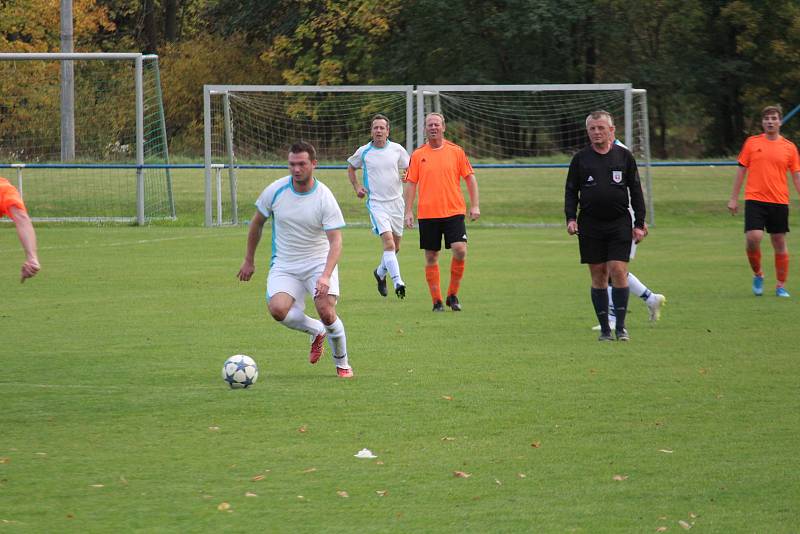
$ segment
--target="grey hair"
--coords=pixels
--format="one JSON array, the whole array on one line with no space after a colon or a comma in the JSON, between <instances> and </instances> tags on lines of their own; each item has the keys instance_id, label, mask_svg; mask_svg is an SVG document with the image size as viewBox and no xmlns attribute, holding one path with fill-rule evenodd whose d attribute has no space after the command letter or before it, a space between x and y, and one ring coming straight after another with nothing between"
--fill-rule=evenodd
<instances>
[{"instance_id":1,"label":"grey hair","mask_svg":"<svg viewBox=\"0 0 800 534\"><path fill-rule=\"evenodd\" d=\"M612 115L608 112L604 110L599 110L591 112L587 117L586 120L586 126L588 129L588 124L590 120L597 120L606 119L611 127L615 126L614 125L614 121Z\"/></svg>"}]
</instances>

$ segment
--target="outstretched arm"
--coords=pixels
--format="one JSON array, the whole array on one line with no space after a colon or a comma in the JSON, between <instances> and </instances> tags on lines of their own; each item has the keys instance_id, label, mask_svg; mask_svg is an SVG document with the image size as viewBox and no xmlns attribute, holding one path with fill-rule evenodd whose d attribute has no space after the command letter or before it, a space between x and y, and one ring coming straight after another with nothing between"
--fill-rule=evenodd
<instances>
[{"instance_id":1,"label":"outstretched arm","mask_svg":"<svg viewBox=\"0 0 800 534\"><path fill-rule=\"evenodd\" d=\"M10 214L15 223L18 237L26 255L26 259L21 268L21 282L36 275L40 269L37 252L37 241L35 231L27 211L20 209L13 205L10 209Z\"/></svg>"}]
</instances>

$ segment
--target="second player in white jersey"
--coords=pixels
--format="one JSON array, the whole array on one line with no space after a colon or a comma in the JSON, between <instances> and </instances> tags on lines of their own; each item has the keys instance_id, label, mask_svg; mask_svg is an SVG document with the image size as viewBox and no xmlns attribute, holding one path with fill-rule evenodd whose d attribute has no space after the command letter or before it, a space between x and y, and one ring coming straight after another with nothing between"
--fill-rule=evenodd
<instances>
[{"instance_id":1,"label":"second player in white jersey","mask_svg":"<svg viewBox=\"0 0 800 534\"><path fill-rule=\"evenodd\" d=\"M389 201L402 198L403 194L401 171L407 169L409 162L409 155L402 145L387 139L384 146L378 146L372 141L358 148L354 154L348 158L348 164L355 169L361 169L363 185L371 201Z\"/></svg>"},{"instance_id":2,"label":"second player in white jersey","mask_svg":"<svg viewBox=\"0 0 800 534\"><path fill-rule=\"evenodd\" d=\"M389 140L389 119L382 115L377 115L372 118L371 129L371 142L361 146L348 159L348 177L358 198L367 197L366 205L374 233L382 238L383 252L379 266L372 272L376 280L379 294L385 297L387 294L386 279L387 272L391 278L398 298L404 298L406 289L400 273L400 269L397 257L403 232L404 205L402 175L409 164L410 157L405 149L399 144ZM363 185L359 183L355 172L361 168Z\"/></svg>"}]
</instances>

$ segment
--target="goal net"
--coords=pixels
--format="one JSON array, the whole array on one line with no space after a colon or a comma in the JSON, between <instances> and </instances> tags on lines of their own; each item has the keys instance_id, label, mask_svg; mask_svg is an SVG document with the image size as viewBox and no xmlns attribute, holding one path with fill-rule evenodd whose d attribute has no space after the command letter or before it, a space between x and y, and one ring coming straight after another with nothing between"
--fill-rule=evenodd
<instances>
[{"instance_id":1,"label":"goal net","mask_svg":"<svg viewBox=\"0 0 800 534\"><path fill-rule=\"evenodd\" d=\"M653 222L653 213L646 91L632 88L629 84L584 84L576 85L439 86L421 86L416 89L421 98L417 100L418 143L422 142L424 131L423 116L429 112L440 112L445 116L447 127L447 138L463 147L473 163L534 168L568 164L572 155L588 143L585 124L586 117L590 112L601 109L610 112L615 119L617 138L627 145L637 159L647 202L649 223Z\"/></svg>"},{"instance_id":2,"label":"goal net","mask_svg":"<svg viewBox=\"0 0 800 534\"><path fill-rule=\"evenodd\" d=\"M135 221L141 224L154 218L173 218L175 214L168 166L169 162L157 56L137 54L77 54L0 54L0 173L21 189L24 200L34 220ZM71 65L74 97L65 100L62 96L63 80Z\"/></svg>"},{"instance_id":3,"label":"goal net","mask_svg":"<svg viewBox=\"0 0 800 534\"><path fill-rule=\"evenodd\" d=\"M343 165L357 147L369 142L371 118L378 113L388 116L391 124L390 138L412 152L414 144L413 86L240 86L208 85L204 87L205 109L206 224L238 224L239 198L246 194L243 201L249 206L264 186L263 168L286 169L286 159L289 147L298 140L308 141L315 146L320 167Z\"/></svg>"}]
</instances>

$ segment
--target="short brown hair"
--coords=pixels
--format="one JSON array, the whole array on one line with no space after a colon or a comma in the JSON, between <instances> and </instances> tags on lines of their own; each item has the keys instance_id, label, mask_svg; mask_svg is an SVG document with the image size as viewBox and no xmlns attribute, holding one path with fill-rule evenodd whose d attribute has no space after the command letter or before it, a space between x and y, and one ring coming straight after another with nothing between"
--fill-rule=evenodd
<instances>
[{"instance_id":1,"label":"short brown hair","mask_svg":"<svg viewBox=\"0 0 800 534\"><path fill-rule=\"evenodd\" d=\"M303 141L297 141L291 145L289 152L293 154L298 154L304 152L308 153L310 161L316 161L316 151L315 147L311 144L307 142Z\"/></svg>"},{"instance_id":2,"label":"short brown hair","mask_svg":"<svg viewBox=\"0 0 800 534\"><path fill-rule=\"evenodd\" d=\"M773 114L777 114L781 120L783 116L781 107L778 105L771 105L763 108L761 112L761 116L763 119L766 115Z\"/></svg>"},{"instance_id":3,"label":"short brown hair","mask_svg":"<svg viewBox=\"0 0 800 534\"><path fill-rule=\"evenodd\" d=\"M390 123L389 118L382 114L375 114L372 118L370 124L371 125L373 124L375 120L384 120L388 129L390 127Z\"/></svg>"}]
</instances>

